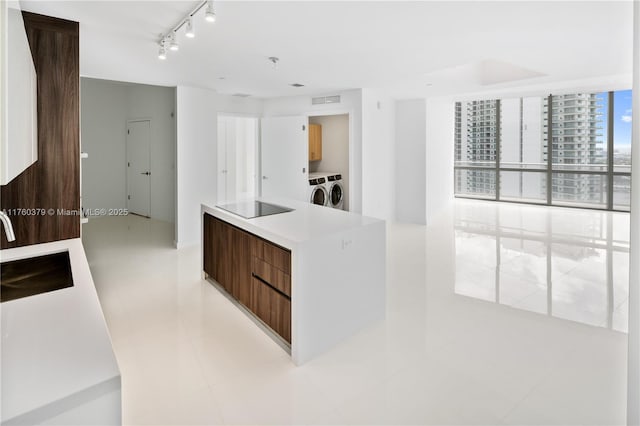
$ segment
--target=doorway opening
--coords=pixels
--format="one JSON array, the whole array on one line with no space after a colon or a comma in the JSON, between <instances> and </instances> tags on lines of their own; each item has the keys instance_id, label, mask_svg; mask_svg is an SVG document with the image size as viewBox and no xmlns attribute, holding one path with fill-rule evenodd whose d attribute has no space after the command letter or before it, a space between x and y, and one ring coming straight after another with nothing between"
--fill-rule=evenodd
<instances>
[{"instance_id":1,"label":"doorway opening","mask_svg":"<svg viewBox=\"0 0 640 426\"><path fill-rule=\"evenodd\" d=\"M99 243L104 236L122 236L120 242L124 248L128 243L128 234L139 233L148 236L148 241L167 247L174 247L175 233L174 229L176 205L175 187L176 175L176 88L136 84L87 78L83 77L81 81L81 150L83 154L81 165L81 204L83 213L88 220L82 224L82 236L95 243L94 249L99 249ZM91 243L87 243L84 249L91 250Z\"/></svg>"},{"instance_id":2,"label":"doorway opening","mask_svg":"<svg viewBox=\"0 0 640 426\"><path fill-rule=\"evenodd\" d=\"M329 201L328 206L349 211L349 167L350 135L349 114L332 114L334 115L309 116L309 164L308 168L310 176L327 176L327 190L329 194Z\"/></svg>"}]
</instances>

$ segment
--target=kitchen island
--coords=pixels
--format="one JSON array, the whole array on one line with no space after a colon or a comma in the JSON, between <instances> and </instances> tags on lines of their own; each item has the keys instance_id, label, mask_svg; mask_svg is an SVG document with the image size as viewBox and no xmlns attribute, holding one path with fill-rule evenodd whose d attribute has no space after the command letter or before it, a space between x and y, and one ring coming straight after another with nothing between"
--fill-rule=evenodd
<instances>
[{"instance_id":1,"label":"kitchen island","mask_svg":"<svg viewBox=\"0 0 640 426\"><path fill-rule=\"evenodd\" d=\"M1 425L22 424L102 424L121 425L121 377L82 243L79 238L3 250L0 254L3 263L67 252L73 284L61 289L6 301L0 305L2 338L1 355Z\"/></svg>"},{"instance_id":2,"label":"kitchen island","mask_svg":"<svg viewBox=\"0 0 640 426\"><path fill-rule=\"evenodd\" d=\"M294 210L260 217L245 218L219 207L201 205L203 242L202 267L206 277L212 279L218 287L247 312L259 319L286 348L289 344L293 362L299 365L326 351L370 324L385 319L386 225L384 221L344 211L286 199L268 199L263 201Z\"/></svg>"}]
</instances>

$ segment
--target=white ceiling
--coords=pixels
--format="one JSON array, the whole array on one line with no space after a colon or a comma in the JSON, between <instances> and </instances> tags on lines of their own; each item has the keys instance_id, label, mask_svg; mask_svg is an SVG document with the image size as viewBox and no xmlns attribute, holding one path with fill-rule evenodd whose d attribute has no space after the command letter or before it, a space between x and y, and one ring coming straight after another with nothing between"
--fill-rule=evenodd
<instances>
[{"instance_id":1,"label":"white ceiling","mask_svg":"<svg viewBox=\"0 0 640 426\"><path fill-rule=\"evenodd\" d=\"M216 1L217 23L205 23L201 12L195 21L196 38L189 39L179 32L180 51L169 53L166 61L157 60L158 36L170 29L199 2L189 1L86 1L21 1L25 10L78 21L81 29L80 71L83 76L122 81L173 86L190 85L215 89L221 93L246 93L259 97L330 93L337 90L363 87L386 88L399 99L438 94L494 90L526 85L549 86L565 80L599 81L605 76L618 76L617 81L631 82L632 56L632 1L530 1L324 2ZM270 55L281 58L276 70L267 59ZM290 88L289 83L304 83L304 88Z\"/></svg>"}]
</instances>

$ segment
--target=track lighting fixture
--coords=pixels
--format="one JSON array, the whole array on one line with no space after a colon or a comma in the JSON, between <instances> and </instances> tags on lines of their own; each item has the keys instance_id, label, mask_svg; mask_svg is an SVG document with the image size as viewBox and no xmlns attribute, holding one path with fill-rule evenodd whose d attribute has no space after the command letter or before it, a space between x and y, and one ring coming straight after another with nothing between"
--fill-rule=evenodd
<instances>
[{"instance_id":1,"label":"track lighting fixture","mask_svg":"<svg viewBox=\"0 0 640 426\"><path fill-rule=\"evenodd\" d=\"M189 38L195 38L194 23L194 17L201 9L205 8L204 19L209 22L216 22L216 15L213 0L206 0L199 3L198 6L180 20L178 24L173 27L170 31L162 35L161 36L159 42L160 48L158 58L162 60L166 59L167 55L166 54L167 50L175 51L179 50L178 40L177 39L178 31L183 27L185 27L185 36Z\"/></svg>"},{"instance_id":2,"label":"track lighting fixture","mask_svg":"<svg viewBox=\"0 0 640 426\"><path fill-rule=\"evenodd\" d=\"M187 21L186 25L186 29L185 36L189 38L194 38L195 36L194 28L193 27L193 18L190 16Z\"/></svg>"},{"instance_id":3,"label":"track lighting fixture","mask_svg":"<svg viewBox=\"0 0 640 426\"><path fill-rule=\"evenodd\" d=\"M163 60L164 60L168 57L166 55L166 50L164 44L164 42L162 42L159 48L158 59Z\"/></svg>"},{"instance_id":4,"label":"track lighting fixture","mask_svg":"<svg viewBox=\"0 0 640 426\"><path fill-rule=\"evenodd\" d=\"M213 4L213 0L207 0L207 4L205 14L205 20L209 22L215 22L216 18L216 16Z\"/></svg>"},{"instance_id":5,"label":"track lighting fixture","mask_svg":"<svg viewBox=\"0 0 640 426\"><path fill-rule=\"evenodd\" d=\"M179 46L177 41L175 32L173 33L171 33L168 38L169 44L169 50L173 51L177 51L179 50Z\"/></svg>"}]
</instances>

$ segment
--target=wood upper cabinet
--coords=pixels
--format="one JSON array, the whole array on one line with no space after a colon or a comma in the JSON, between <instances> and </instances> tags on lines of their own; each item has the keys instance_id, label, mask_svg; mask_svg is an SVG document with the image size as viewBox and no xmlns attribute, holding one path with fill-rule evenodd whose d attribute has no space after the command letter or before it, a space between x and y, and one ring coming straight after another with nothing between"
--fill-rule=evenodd
<instances>
[{"instance_id":1,"label":"wood upper cabinet","mask_svg":"<svg viewBox=\"0 0 640 426\"><path fill-rule=\"evenodd\" d=\"M317 124L309 124L309 161L318 161L322 159L322 129L321 125Z\"/></svg>"},{"instance_id":2,"label":"wood upper cabinet","mask_svg":"<svg viewBox=\"0 0 640 426\"><path fill-rule=\"evenodd\" d=\"M2 106L0 110L0 185L7 184L38 159L37 112L37 77L30 46L28 41L22 14L17 1L2 1L0 5L0 26L4 48L0 50L2 71L0 81L0 98Z\"/></svg>"},{"instance_id":3,"label":"wood upper cabinet","mask_svg":"<svg viewBox=\"0 0 640 426\"><path fill-rule=\"evenodd\" d=\"M288 342L291 343L291 253L287 250L205 213L203 219L203 267L205 272L219 284L232 296L249 309L267 325Z\"/></svg>"},{"instance_id":4,"label":"wood upper cabinet","mask_svg":"<svg viewBox=\"0 0 640 426\"><path fill-rule=\"evenodd\" d=\"M21 13L37 77L37 160L8 183L0 188L0 209L5 210L10 214L16 237L16 241L8 242L4 233L0 233L1 249L80 237L80 128L79 23L26 12ZM24 209L28 211L39 209L54 210L56 214L34 215L11 214L16 209ZM60 209L74 214L59 214ZM3 114L7 111L1 108Z\"/></svg>"}]
</instances>

